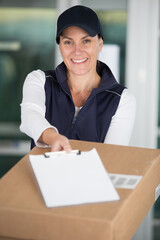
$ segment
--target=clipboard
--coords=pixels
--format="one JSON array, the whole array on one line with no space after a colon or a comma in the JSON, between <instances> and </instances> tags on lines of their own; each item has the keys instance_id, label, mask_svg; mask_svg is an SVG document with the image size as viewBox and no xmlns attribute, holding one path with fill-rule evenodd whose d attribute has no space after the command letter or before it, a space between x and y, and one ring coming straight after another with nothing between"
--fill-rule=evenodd
<instances>
[{"instance_id":1,"label":"clipboard","mask_svg":"<svg viewBox=\"0 0 160 240\"><path fill-rule=\"evenodd\" d=\"M37 181L46 206L47 207L57 207L70 206L82 204L98 203L102 202L115 201L119 200L120 198L100 158L95 148L91 149L93 150L87 151L82 151L77 150L70 153L60 152L47 153L44 155L30 155L29 158L31 165Z\"/></svg>"}]
</instances>

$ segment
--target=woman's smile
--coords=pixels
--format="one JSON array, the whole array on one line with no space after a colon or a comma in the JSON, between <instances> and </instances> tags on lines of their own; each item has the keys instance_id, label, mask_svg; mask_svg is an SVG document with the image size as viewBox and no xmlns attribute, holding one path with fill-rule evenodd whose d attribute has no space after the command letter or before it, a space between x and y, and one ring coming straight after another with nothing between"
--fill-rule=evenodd
<instances>
[{"instance_id":1,"label":"woman's smile","mask_svg":"<svg viewBox=\"0 0 160 240\"><path fill-rule=\"evenodd\" d=\"M81 59L71 59L71 60L73 63L78 64L85 63L88 59L89 58L85 58Z\"/></svg>"}]
</instances>

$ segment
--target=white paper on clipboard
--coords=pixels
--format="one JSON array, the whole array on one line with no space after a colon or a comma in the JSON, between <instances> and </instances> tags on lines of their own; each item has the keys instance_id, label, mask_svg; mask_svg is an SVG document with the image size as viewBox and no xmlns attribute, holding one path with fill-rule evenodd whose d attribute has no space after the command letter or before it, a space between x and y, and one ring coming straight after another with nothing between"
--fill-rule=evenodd
<instances>
[{"instance_id":1,"label":"white paper on clipboard","mask_svg":"<svg viewBox=\"0 0 160 240\"><path fill-rule=\"evenodd\" d=\"M120 199L115 187L114 187L108 174L102 163L100 158L95 148L90 151L86 152L81 152L81 154L67 154L54 155L46 158L44 155L29 155L31 165L40 188L44 200L47 207L56 207L74 205L90 203L94 203L110 201L115 201Z\"/></svg>"}]
</instances>

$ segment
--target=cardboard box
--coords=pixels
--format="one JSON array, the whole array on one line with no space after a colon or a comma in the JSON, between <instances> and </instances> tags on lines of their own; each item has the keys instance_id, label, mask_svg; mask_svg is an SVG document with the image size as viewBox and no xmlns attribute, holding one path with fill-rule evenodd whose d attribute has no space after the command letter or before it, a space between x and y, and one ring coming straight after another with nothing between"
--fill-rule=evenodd
<instances>
[{"instance_id":1,"label":"cardboard box","mask_svg":"<svg viewBox=\"0 0 160 240\"><path fill-rule=\"evenodd\" d=\"M160 150L156 149L150 149L130 147L117 146L99 143L76 141L72 140L71 142L73 149L90 150L95 147L101 158L105 167L109 173L114 173L144 176L135 189L131 190L127 189L117 189L120 196L120 200L115 202L101 203L48 209L45 206L43 199L39 190L32 172L29 165L28 154L7 173L0 181L0 239L17 239L48 240L127 240L131 239L142 221L155 201L155 190L160 182ZM36 147L30 152L33 154L42 154L50 149L40 149Z\"/></svg>"}]
</instances>

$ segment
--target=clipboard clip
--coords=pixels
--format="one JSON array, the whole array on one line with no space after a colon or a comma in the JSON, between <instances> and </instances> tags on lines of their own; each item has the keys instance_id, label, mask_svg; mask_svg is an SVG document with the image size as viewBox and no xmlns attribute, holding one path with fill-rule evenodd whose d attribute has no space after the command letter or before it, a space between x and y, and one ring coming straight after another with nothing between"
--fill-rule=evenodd
<instances>
[{"instance_id":1,"label":"clipboard clip","mask_svg":"<svg viewBox=\"0 0 160 240\"><path fill-rule=\"evenodd\" d=\"M81 151L79 150L73 150L69 153L66 153L66 151L62 151L52 152L48 152L44 153L44 156L45 158L49 158L51 156L61 156L65 154L70 154L81 155Z\"/></svg>"}]
</instances>

